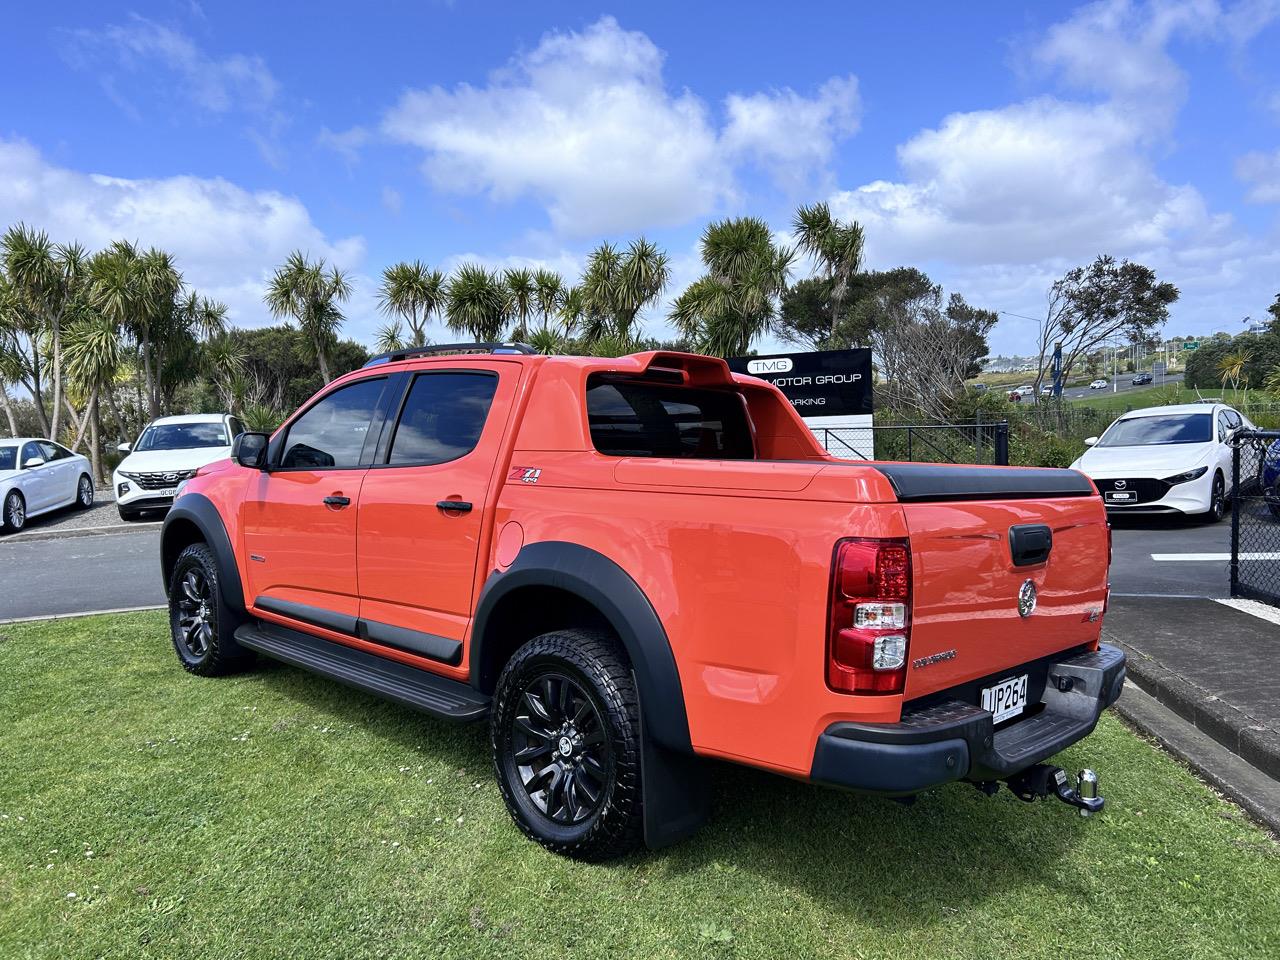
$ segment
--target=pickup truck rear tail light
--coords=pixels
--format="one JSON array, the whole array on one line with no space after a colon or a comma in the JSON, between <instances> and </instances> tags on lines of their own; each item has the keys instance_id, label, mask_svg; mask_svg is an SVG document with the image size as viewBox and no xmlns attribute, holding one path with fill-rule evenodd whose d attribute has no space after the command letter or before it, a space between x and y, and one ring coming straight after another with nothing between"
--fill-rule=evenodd
<instances>
[{"instance_id":1,"label":"pickup truck rear tail light","mask_svg":"<svg viewBox=\"0 0 1280 960\"><path fill-rule=\"evenodd\" d=\"M837 543L833 563L827 643L827 681L834 691L863 694L886 694L903 692L910 633L911 555L906 539L882 539L850 538Z\"/></svg>"}]
</instances>

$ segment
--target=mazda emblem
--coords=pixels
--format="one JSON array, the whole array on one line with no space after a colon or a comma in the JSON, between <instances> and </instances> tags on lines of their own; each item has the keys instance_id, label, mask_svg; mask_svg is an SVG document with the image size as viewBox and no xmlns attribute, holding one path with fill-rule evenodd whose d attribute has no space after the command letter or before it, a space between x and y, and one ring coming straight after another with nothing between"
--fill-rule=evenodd
<instances>
[{"instance_id":1,"label":"mazda emblem","mask_svg":"<svg viewBox=\"0 0 1280 960\"><path fill-rule=\"evenodd\" d=\"M1118 490L1122 490L1126 488L1127 484L1126 480L1121 479L1114 481L1114 488Z\"/></svg>"}]
</instances>

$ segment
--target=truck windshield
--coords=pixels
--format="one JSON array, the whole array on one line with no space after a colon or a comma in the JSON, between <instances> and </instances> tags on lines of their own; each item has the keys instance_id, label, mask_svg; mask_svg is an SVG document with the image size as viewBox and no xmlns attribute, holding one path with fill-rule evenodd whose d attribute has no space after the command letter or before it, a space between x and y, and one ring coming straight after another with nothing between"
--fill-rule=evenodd
<instances>
[{"instance_id":1,"label":"truck windshield","mask_svg":"<svg viewBox=\"0 0 1280 960\"><path fill-rule=\"evenodd\" d=\"M14 470L17 469L17 462L18 446L0 446L0 471Z\"/></svg>"},{"instance_id":2,"label":"truck windshield","mask_svg":"<svg viewBox=\"0 0 1280 960\"><path fill-rule=\"evenodd\" d=\"M224 426L221 422L198 422L194 423L168 424L151 425L144 431L137 444L136 451L156 451L198 448L220 447L231 444Z\"/></svg>"},{"instance_id":3,"label":"truck windshield","mask_svg":"<svg viewBox=\"0 0 1280 960\"><path fill-rule=\"evenodd\" d=\"M1212 419L1209 412L1177 415L1136 417L1118 420L1106 432L1097 445L1101 447L1110 447L1209 442L1212 438Z\"/></svg>"},{"instance_id":4,"label":"truck windshield","mask_svg":"<svg viewBox=\"0 0 1280 960\"><path fill-rule=\"evenodd\" d=\"M586 396L589 426L593 444L599 452L614 456L698 459L753 459L755 454L750 425L743 399L736 391L703 389L638 380L613 379L594 374L589 378Z\"/></svg>"}]
</instances>

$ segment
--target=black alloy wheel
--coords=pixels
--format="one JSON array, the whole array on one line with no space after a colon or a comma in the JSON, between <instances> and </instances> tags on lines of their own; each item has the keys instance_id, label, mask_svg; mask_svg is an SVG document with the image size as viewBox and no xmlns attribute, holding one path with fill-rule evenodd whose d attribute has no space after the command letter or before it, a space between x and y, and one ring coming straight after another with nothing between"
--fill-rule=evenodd
<instances>
[{"instance_id":1,"label":"black alloy wheel","mask_svg":"<svg viewBox=\"0 0 1280 960\"><path fill-rule=\"evenodd\" d=\"M214 602L209 579L200 567L193 565L185 570L178 585L179 591L175 601L177 612L177 630L174 638L176 643L181 644L192 659L199 660L209 652L215 624Z\"/></svg>"},{"instance_id":2,"label":"black alloy wheel","mask_svg":"<svg viewBox=\"0 0 1280 960\"><path fill-rule=\"evenodd\" d=\"M1225 482L1221 473L1216 473L1213 481L1209 508L1205 515L1206 519L1211 523L1216 523L1222 520L1226 512Z\"/></svg>"},{"instance_id":3,"label":"black alloy wheel","mask_svg":"<svg viewBox=\"0 0 1280 960\"><path fill-rule=\"evenodd\" d=\"M179 660L187 671L202 676L217 676L235 672L253 660L253 652L240 646L231 634L235 627L233 614L222 600L216 558L207 544L199 541L184 548L174 564L169 583L169 598L171 638Z\"/></svg>"},{"instance_id":4,"label":"black alloy wheel","mask_svg":"<svg viewBox=\"0 0 1280 960\"><path fill-rule=\"evenodd\" d=\"M612 756L601 716L592 699L574 679L563 672L550 670L535 677L526 684L512 719L512 754L524 792L535 807L555 823L570 825L581 823L599 810L607 786Z\"/></svg>"}]
</instances>

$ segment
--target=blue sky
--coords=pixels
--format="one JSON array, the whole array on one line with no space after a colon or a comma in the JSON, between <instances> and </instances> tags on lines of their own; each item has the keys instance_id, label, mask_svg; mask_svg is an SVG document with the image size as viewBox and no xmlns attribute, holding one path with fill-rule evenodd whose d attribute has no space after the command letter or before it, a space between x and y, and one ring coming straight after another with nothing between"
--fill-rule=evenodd
<instances>
[{"instance_id":1,"label":"blue sky","mask_svg":"<svg viewBox=\"0 0 1280 960\"><path fill-rule=\"evenodd\" d=\"M1103 251L1147 262L1183 290L1168 333L1240 330L1242 316L1260 316L1280 288L1280 8L1275 0L1105 2L1086 5L650 3L598 9L575 3L386 3L382 4L254 3L24 4L9 11L0 45L0 224L21 219L95 247L119 236L171 249L191 284L227 302L242 326L269 322L260 300L264 275L295 246L340 264L356 277L346 332L367 340L378 325L375 278L387 263L416 257L447 268L465 259L550 265L572 279L594 243L647 235L668 249L675 269L671 297L698 274L697 237L710 219L747 213L765 217L783 239L796 203L826 198L838 214L864 223L871 266L915 265L980 305L1035 317L1055 276ZM993 336L994 351L1029 351L1036 324L1006 315ZM666 303L645 319L647 332L663 335Z\"/></svg>"}]
</instances>

